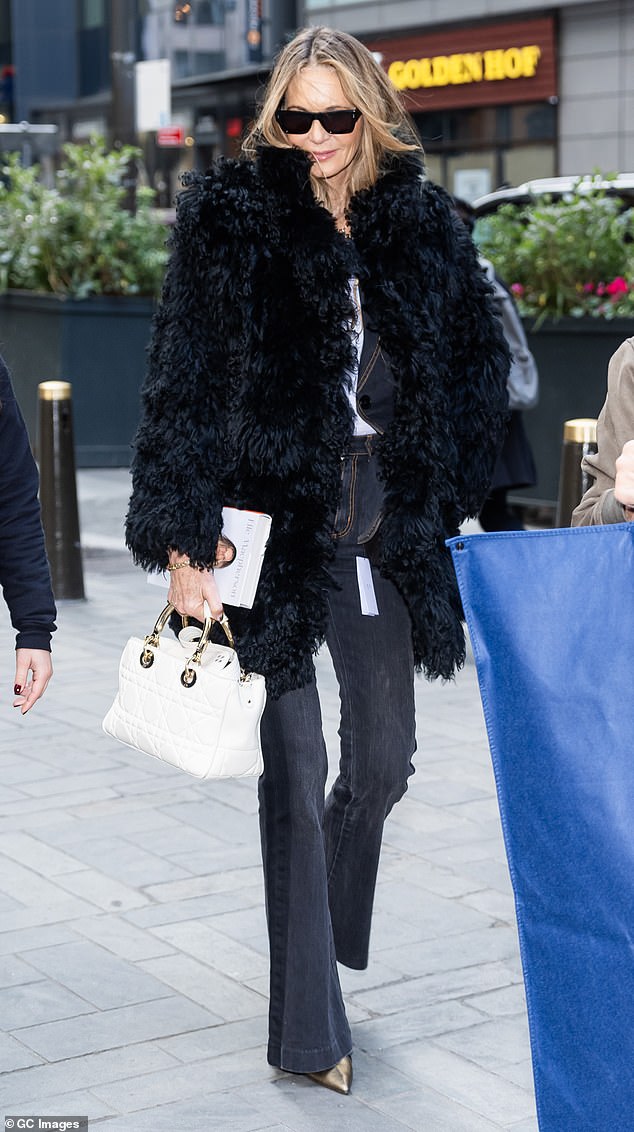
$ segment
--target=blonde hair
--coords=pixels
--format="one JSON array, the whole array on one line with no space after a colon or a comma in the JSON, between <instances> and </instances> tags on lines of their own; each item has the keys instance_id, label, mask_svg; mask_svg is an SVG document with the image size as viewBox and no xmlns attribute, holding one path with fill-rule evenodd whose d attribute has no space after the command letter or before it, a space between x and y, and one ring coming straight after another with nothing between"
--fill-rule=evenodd
<instances>
[{"instance_id":1,"label":"blonde hair","mask_svg":"<svg viewBox=\"0 0 634 1132\"><path fill-rule=\"evenodd\" d=\"M310 27L302 30L281 50L269 79L258 114L243 143L243 152L253 159L259 144L264 142L279 148L292 148L275 117L277 109L282 105L290 82L304 67L318 65L333 67L347 100L362 112L362 127L359 149L351 166L347 187L348 198L358 191L374 184L380 175L387 155L412 151L419 153L422 164L423 150L413 124L389 78L369 50L359 41L343 31L326 27ZM330 194L327 179L314 177L312 183L316 197L328 207Z\"/></svg>"}]
</instances>

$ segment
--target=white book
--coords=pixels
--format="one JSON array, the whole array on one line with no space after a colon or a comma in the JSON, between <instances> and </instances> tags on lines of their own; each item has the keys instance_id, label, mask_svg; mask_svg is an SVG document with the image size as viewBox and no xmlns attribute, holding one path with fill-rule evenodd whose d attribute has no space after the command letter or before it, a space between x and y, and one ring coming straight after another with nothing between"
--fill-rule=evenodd
<instances>
[{"instance_id":1,"label":"white book","mask_svg":"<svg viewBox=\"0 0 634 1132\"><path fill-rule=\"evenodd\" d=\"M222 535L235 545L236 554L232 563L213 570L221 600L225 604L236 607L251 608L254 602L271 525L271 518L268 514L229 507L225 507L222 512L223 522ZM148 574L148 583L169 587L170 577L168 571Z\"/></svg>"}]
</instances>

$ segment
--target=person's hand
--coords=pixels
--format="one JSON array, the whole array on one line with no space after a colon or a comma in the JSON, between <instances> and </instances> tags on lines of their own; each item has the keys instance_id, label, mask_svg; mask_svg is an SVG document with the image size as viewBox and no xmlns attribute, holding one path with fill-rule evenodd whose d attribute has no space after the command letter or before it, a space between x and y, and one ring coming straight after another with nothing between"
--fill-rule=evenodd
<instances>
[{"instance_id":1,"label":"person's hand","mask_svg":"<svg viewBox=\"0 0 634 1132\"><path fill-rule=\"evenodd\" d=\"M52 675L52 664L50 651L25 648L17 648L16 653L16 667L14 685L15 698L12 705L21 709L21 713L25 714L43 694Z\"/></svg>"},{"instance_id":2,"label":"person's hand","mask_svg":"<svg viewBox=\"0 0 634 1132\"><path fill-rule=\"evenodd\" d=\"M620 455L616 461L616 471L614 493L616 500L624 506L628 518L634 518L634 440L629 440L624 446Z\"/></svg>"},{"instance_id":3,"label":"person's hand","mask_svg":"<svg viewBox=\"0 0 634 1132\"><path fill-rule=\"evenodd\" d=\"M208 571L202 571L192 567L185 566L170 571L170 585L168 593L168 601L172 603L179 614L191 617L201 622L205 620L205 601L213 618L219 620L223 614L223 607L213 573ZM188 561L188 556L170 551L170 565Z\"/></svg>"}]
</instances>

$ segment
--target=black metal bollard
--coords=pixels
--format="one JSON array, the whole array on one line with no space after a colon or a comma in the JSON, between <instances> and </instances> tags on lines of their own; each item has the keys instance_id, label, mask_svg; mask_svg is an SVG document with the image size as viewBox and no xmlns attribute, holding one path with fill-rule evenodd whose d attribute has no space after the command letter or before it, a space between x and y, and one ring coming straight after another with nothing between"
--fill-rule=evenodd
<instances>
[{"instance_id":1,"label":"black metal bollard","mask_svg":"<svg viewBox=\"0 0 634 1132\"><path fill-rule=\"evenodd\" d=\"M597 451L596 434L597 421L588 417L564 421L556 523L557 527L570 526L572 514L590 484L590 477L582 471L581 462L583 457Z\"/></svg>"},{"instance_id":2,"label":"black metal bollard","mask_svg":"<svg viewBox=\"0 0 634 1132\"><path fill-rule=\"evenodd\" d=\"M39 384L38 450L40 473L40 498L43 524L55 596L59 599L84 599L84 590L75 471L72 408L72 388L70 383L62 381L48 381Z\"/></svg>"}]
</instances>

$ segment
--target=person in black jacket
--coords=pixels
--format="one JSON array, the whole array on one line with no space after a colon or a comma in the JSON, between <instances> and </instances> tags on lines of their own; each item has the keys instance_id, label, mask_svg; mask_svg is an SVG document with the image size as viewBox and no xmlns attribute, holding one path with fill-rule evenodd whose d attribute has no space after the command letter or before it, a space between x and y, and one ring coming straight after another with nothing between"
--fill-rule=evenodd
<instances>
[{"instance_id":1,"label":"person in black jacket","mask_svg":"<svg viewBox=\"0 0 634 1132\"><path fill-rule=\"evenodd\" d=\"M0 357L0 584L10 612L13 627L17 630L14 687L14 704L24 715L44 693L52 674L50 644L55 625L56 611L41 522L38 495L38 472L31 451L24 421L13 391L6 365Z\"/></svg>"},{"instance_id":2,"label":"person in black jacket","mask_svg":"<svg viewBox=\"0 0 634 1132\"><path fill-rule=\"evenodd\" d=\"M385 72L364 45L342 31L308 27L281 50L242 159L222 161L204 174L192 174L179 201L170 263L154 330L135 452L127 540L139 565L171 571L170 597L179 613L201 620L205 601L215 618L223 613L213 572L224 504L271 514L271 532L253 609L228 609L242 666L266 676L268 699L260 727L265 770L258 786L271 963L268 1060L345 1094L351 1086L351 1037L337 971L337 961L357 970L367 966L372 909L384 819L406 790L415 744L414 669L448 678L464 660L465 645L456 580L445 542L467 515L477 513L488 487L505 419L508 355L470 239L443 191L426 180L420 142ZM325 800L327 761L312 654L326 640L333 660L341 697L341 754L337 779Z\"/></svg>"}]
</instances>

